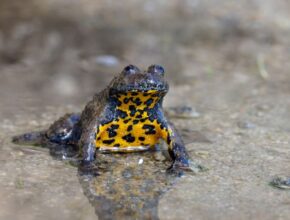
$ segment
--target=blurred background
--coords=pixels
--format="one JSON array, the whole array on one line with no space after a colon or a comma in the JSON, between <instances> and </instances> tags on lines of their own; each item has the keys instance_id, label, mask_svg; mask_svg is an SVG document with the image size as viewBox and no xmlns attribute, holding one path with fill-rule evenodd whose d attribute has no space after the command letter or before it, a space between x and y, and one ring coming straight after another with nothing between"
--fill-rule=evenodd
<instances>
[{"instance_id":1,"label":"blurred background","mask_svg":"<svg viewBox=\"0 0 290 220\"><path fill-rule=\"evenodd\" d=\"M129 0L123 1L101 0L0 0L0 143L1 187L0 198L6 198L0 202L0 219L79 219L94 219L95 215L85 218L84 213L91 207L81 191L74 170L51 158L48 153L16 147L9 142L12 135L31 130L43 129L61 115L69 111L80 111L93 94L103 89L115 74L119 73L127 64L134 64L143 69L154 63L164 66L171 89L165 100L165 107L190 105L197 111L193 120L175 120L179 128L198 131L209 139L187 145L191 157L210 168L208 172L199 176L186 178L159 202L159 216L163 219L178 219L181 215L190 218L193 212L198 219L242 219L289 219L289 194L273 189L266 184L275 174L289 175L290 87L290 3L286 0L252 0L234 1L212 0ZM182 209L175 209L176 200Z\"/></svg>"},{"instance_id":2,"label":"blurred background","mask_svg":"<svg viewBox=\"0 0 290 220\"><path fill-rule=\"evenodd\" d=\"M289 42L290 28L289 15L290 5L285 1L225 1L217 0L147 1L130 0L122 2L95 0L44 0L40 1L28 0L21 2L14 0L1 0L0 5L0 94L2 112L11 113L11 106L15 112L24 104L51 105L84 104L91 95L103 88L116 73L120 72L125 65L131 63L143 68L154 63L162 64L167 71L169 82L175 86L182 86L180 93L197 93L204 94L199 101L198 95L194 98L202 105L228 105L228 101L236 101L240 89L248 93L258 85L267 81L285 83L284 78L288 79L287 72L289 68Z\"/></svg>"}]
</instances>

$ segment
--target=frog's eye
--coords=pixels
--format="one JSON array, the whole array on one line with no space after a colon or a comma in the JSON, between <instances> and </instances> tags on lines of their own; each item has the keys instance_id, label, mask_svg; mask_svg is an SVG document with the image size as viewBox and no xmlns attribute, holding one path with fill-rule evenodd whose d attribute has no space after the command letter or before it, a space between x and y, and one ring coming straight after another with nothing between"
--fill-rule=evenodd
<instances>
[{"instance_id":1,"label":"frog's eye","mask_svg":"<svg viewBox=\"0 0 290 220\"><path fill-rule=\"evenodd\" d=\"M150 73L156 74L155 73L162 75L164 75L165 71L163 67L159 65L155 65L157 64L149 66L147 71Z\"/></svg>"},{"instance_id":2,"label":"frog's eye","mask_svg":"<svg viewBox=\"0 0 290 220\"><path fill-rule=\"evenodd\" d=\"M133 65L129 65L125 67L122 72L123 73L127 75L135 74L139 72L140 72L139 68Z\"/></svg>"}]
</instances>

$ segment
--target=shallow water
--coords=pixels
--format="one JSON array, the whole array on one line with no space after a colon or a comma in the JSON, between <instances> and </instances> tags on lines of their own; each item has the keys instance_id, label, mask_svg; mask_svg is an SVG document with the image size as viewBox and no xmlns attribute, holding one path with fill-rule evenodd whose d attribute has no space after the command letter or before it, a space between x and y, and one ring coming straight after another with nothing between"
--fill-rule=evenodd
<instances>
[{"instance_id":1,"label":"shallow water","mask_svg":"<svg viewBox=\"0 0 290 220\"><path fill-rule=\"evenodd\" d=\"M100 170L99 176L92 178L84 176L79 176L79 179L85 194L94 208L96 213L100 219L126 219L130 218L135 219L158 219L158 204L160 196L164 193L169 190L172 185L177 181L177 177L165 173L166 169L169 163L164 163L164 158L162 159L153 152L138 154L116 155L108 154L98 155L98 159Z\"/></svg>"}]
</instances>

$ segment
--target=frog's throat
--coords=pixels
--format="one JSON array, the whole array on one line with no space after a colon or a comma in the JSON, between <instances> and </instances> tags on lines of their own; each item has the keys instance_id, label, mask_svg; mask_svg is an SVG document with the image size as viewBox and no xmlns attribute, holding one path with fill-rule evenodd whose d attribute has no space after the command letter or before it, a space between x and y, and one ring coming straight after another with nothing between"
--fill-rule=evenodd
<instances>
[{"instance_id":1,"label":"frog's throat","mask_svg":"<svg viewBox=\"0 0 290 220\"><path fill-rule=\"evenodd\" d=\"M141 110L153 108L160 100L163 96L164 94L157 90L150 90L145 92L135 91L131 91L119 94L118 93L117 100L117 109L124 111L128 113L132 116L133 116L136 110Z\"/></svg>"}]
</instances>

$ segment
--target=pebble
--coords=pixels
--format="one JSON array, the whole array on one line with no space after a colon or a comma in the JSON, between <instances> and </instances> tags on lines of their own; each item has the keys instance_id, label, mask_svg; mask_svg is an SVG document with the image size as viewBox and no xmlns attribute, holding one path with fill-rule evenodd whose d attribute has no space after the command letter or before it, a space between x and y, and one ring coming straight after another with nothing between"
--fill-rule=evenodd
<instances>
[{"instance_id":1,"label":"pebble","mask_svg":"<svg viewBox=\"0 0 290 220\"><path fill-rule=\"evenodd\" d=\"M277 188L287 190L285 189L290 190L290 178L288 177L276 177L270 182L270 186L271 184L272 186Z\"/></svg>"},{"instance_id":2,"label":"pebble","mask_svg":"<svg viewBox=\"0 0 290 220\"><path fill-rule=\"evenodd\" d=\"M97 56L95 60L97 64L104 65L102 66L110 67L118 65L120 62L118 58L112 55L99 55L101 56Z\"/></svg>"},{"instance_id":3,"label":"pebble","mask_svg":"<svg viewBox=\"0 0 290 220\"><path fill-rule=\"evenodd\" d=\"M250 122L246 121L240 121L238 122L237 123L238 127L242 129L252 129L256 127L256 125Z\"/></svg>"}]
</instances>

